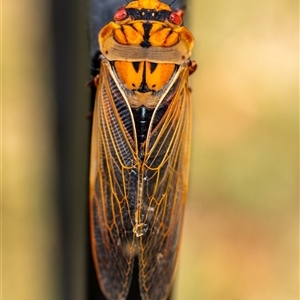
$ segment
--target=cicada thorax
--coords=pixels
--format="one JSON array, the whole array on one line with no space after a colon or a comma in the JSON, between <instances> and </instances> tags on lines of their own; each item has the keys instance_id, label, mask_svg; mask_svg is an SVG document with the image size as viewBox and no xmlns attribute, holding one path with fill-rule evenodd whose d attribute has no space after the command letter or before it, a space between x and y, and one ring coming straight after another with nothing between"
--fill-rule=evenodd
<instances>
[{"instance_id":1,"label":"cicada thorax","mask_svg":"<svg viewBox=\"0 0 300 300\"><path fill-rule=\"evenodd\" d=\"M173 12L169 6L156 0L140 0L131 2L117 11L115 15L115 21L106 25L99 33L99 42L101 54L100 73L94 114L90 182L91 192L92 238L94 258L101 287L108 299L126 299L131 279L134 257L138 257L139 265L140 292L143 300L157 300L166 299L170 291L177 258L184 206L187 190L190 130L190 112L188 78L192 68L189 60L192 50L194 41L190 32L182 25L181 12L177 11Z\"/></svg>"}]
</instances>

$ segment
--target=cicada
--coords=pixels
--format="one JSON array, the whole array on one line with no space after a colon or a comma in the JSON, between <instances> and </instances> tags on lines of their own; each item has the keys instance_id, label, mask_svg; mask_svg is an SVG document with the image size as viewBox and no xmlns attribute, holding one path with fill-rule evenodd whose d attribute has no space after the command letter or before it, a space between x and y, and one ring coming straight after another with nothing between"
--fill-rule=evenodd
<instances>
[{"instance_id":1,"label":"cicada","mask_svg":"<svg viewBox=\"0 0 300 300\"><path fill-rule=\"evenodd\" d=\"M90 208L92 251L100 287L106 298L110 300L127 299L133 271L134 261L138 261L140 297L144 300L165 300L171 292L179 250L188 183L191 125L191 108L188 78L195 68L195 63L190 60L194 42L193 36L182 24L182 10L172 10L170 6L157 0L139 0L130 2L115 13L114 20L102 28L98 36L100 51L100 72L94 81L97 87L93 116L90 173Z\"/></svg>"}]
</instances>

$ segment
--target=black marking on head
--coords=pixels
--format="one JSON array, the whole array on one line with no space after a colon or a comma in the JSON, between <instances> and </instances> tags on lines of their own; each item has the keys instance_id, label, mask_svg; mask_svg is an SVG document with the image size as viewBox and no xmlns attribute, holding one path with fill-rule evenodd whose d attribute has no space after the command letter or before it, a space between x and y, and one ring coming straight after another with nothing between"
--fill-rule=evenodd
<instances>
[{"instance_id":1,"label":"black marking on head","mask_svg":"<svg viewBox=\"0 0 300 300\"><path fill-rule=\"evenodd\" d=\"M150 73L153 73L155 70L158 64L156 63L150 62Z\"/></svg>"},{"instance_id":2,"label":"black marking on head","mask_svg":"<svg viewBox=\"0 0 300 300\"><path fill-rule=\"evenodd\" d=\"M132 62L132 64L134 68L134 69L136 72L137 74L139 70L139 66L140 62Z\"/></svg>"},{"instance_id":3,"label":"black marking on head","mask_svg":"<svg viewBox=\"0 0 300 300\"><path fill-rule=\"evenodd\" d=\"M148 20L159 21L163 22L164 20L169 18L169 17L172 12L167 10L162 10L158 11L154 9L143 9L139 10L134 8L130 8L126 9L128 16L131 16L133 19L138 20Z\"/></svg>"},{"instance_id":4,"label":"black marking on head","mask_svg":"<svg viewBox=\"0 0 300 300\"><path fill-rule=\"evenodd\" d=\"M149 41L150 35L150 31L152 27L152 24L147 22L143 24L144 32L144 40L140 45L144 48L149 48L151 45Z\"/></svg>"},{"instance_id":5,"label":"black marking on head","mask_svg":"<svg viewBox=\"0 0 300 300\"><path fill-rule=\"evenodd\" d=\"M149 41L144 41L139 45L144 48L149 48L151 45Z\"/></svg>"},{"instance_id":6,"label":"black marking on head","mask_svg":"<svg viewBox=\"0 0 300 300\"><path fill-rule=\"evenodd\" d=\"M138 92L143 93L151 92L153 90L150 90L146 82L143 81L140 86L137 90Z\"/></svg>"},{"instance_id":7,"label":"black marking on head","mask_svg":"<svg viewBox=\"0 0 300 300\"><path fill-rule=\"evenodd\" d=\"M142 93L150 92L151 91L148 86L146 80L146 64L144 61L143 71L143 75L142 82L138 89L139 92Z\"/></svg>"}]
</instances>

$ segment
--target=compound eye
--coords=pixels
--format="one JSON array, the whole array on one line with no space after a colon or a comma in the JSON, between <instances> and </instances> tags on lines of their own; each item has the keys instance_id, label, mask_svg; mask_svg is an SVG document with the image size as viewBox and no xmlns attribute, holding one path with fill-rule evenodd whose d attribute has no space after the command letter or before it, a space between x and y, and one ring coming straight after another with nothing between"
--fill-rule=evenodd
<instances>
[{"instance_id":1,"label":"compound eye","mask_svg":"<svg viewBox=\"0 0 300 300\"><path fill-rule=\"evenodd\" d=\"M115 21L119 21L124 20L127 16L127 12L124 7L121 7L114 15L114 19Z\"/></svg>"},{"instance_id":2,"label":"compound eye","mask_svg":"<svg viewBox=\"0 0 300 300\"><path fill-rule=\"evenodd\" d=\"M172 12L169 17L170 22L176 25L180 26L182 23L182 19L180 11L175 11L177 12Z\"/></svg>"}]
</instances>

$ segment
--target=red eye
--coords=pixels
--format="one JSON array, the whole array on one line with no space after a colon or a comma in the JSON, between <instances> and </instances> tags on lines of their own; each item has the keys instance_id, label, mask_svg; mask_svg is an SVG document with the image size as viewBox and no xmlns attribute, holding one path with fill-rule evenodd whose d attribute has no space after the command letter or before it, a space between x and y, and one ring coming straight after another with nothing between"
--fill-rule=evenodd
<instances>
[{"instance_id":1,"label":"red eye","mask_svg":"<svg viewBox=\"0 0 300 300\"><path fill-rule=\"evenodd\" d=\"M115 13L114 18L115 21L120 21L126 18L127 17L127 13L124 7L121 8Z\"/></svg>"},{"instance_id":2,"label":"red eye","mask_svg":"<svg viewBox=\"0 0 300 300\"><path fill-rule=\"evenodd\" d=\"M173 24L177 25L181 25L182 23L182 17L181 19L182 13L179 13L182 11L175 11L177 12L172 12L169 17L169 19Z\"/></svg>"}]
</instances>

